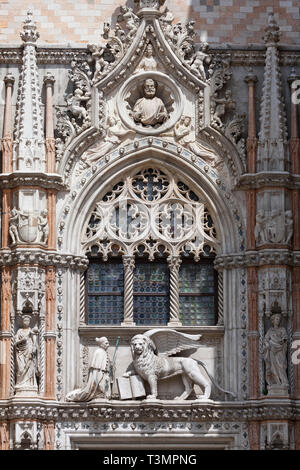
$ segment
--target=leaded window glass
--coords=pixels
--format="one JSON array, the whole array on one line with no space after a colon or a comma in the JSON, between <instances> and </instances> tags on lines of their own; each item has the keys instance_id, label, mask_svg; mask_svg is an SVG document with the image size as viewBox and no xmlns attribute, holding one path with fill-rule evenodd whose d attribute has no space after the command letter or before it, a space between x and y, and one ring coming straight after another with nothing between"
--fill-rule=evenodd
<instances>
[{"instance_id":1,"label":"leaded window glass","mask_svg":"<svg viewBox=\"0 0 300 470\"><path fill-rule=\"evenodd\" d=\"M169 309L169 269L166 261L162 260L150 262L137 259L134 272L133 285L133 297L134 319L137 325L166 325L168 321Z\"/></svg>"},{"instance_id":2,"label":"leaded window glass","mask_svg":"<svg viewBox=\"0 0 300 470\"><path fill-rule=\"evenodd\" d=\"M100 260L90 260L86 278L87 290L87 300L88 324L95 325L115 325L120 324L123 318L123 296L124 284L123 265L121 259L115 260L110 259L110 262L105 262Z\"/></svg>"},{"instance_id":3,"label":"leaded window glass","mask_svg":"<svg viewBox=\"0 0 300 470\"><path fill-rule=\"evenodd\" d=\"M201 261L197 263L184 261L181 266L179 272L179 285L180 319L183 325L202 325L204 326L215 325L216 321L216 284L217 286L216 273L211 260L205 262Z\"/></svg>"},{"instance_id":4,"label":"leaded window glass","mask_svg":"<svg viewBox=\"0 0 300 470\"><path fill-rule=\"evenodd\" d=\"M184 177L159 168L151 167L127 171L118 181L103 191L91 210L89 219L83 228L82 241L83 250L90 256L91 261L87 275L87 311L89 325L112 324L165 325L170 321L180 321L185 325L216 325L216 290L217 282L212 260L219 242L213 216L207 204L205 195L199 191L196 185L191 185ZM123 299L124 285L126 285L125 302Z\"/></svg>"}]
</instances>

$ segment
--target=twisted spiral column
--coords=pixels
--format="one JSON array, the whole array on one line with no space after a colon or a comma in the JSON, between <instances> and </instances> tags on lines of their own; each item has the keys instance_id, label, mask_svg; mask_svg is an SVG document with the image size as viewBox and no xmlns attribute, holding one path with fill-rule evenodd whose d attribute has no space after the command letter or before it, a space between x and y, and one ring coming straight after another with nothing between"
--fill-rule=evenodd
<instances>
[{"instance_id":1,"label":"twisted spiral column","mask_svg":"<svg viewBox=\"0 0 300 470\"><path fill-rule=\"evenodd\" d=\"M220 271L218 273L218 318L217 325L222 326L224 325L224 312L223 293L223 273L224 272Z\"/></svg>"},{"instance_id":2,"label":"twisted spiral column","mask_svg":"<svg viewBox=\"0 0 300 470\"><path fill-rule=\"evenodd\" d=\"M84 273L81 273L80 276L80 323L81 325L85 324L85 277Z\"/></svg>"},{"instance_id":3,"label":"twisted spiral column","mask_svg":"<svg viewBox=\"0 0 300 470\"><path fill-rule=\"evenodd\" d=\"M168 324L170 326L181 326L182 324L179 319L179 269L182 261L179 256L173 256L168 258L168 264L170 271L170 320Z\"/></svg>"},{"instance_id":4,"label":"twisted spiral column","mask_svg":"<svg viewBox=\"0 0 300 470\"><path fill-rule=\"evenodd\" d=\"M133 320L133 272L135 265L135 261L134 256L125 255L121 258L123 259L124 275L124 320L122 323L122 325L126 326L135 324Z\"/></svg>"}]
</instances>

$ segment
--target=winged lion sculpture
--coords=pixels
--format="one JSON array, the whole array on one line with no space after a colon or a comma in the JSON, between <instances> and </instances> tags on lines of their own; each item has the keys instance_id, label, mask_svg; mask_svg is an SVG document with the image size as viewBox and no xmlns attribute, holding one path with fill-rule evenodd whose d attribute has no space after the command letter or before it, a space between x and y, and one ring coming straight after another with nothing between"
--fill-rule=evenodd
<instances>
[{"instance_id":1,"label":"winged lion sculpture","mask_svg":"<svg viewBox=\"0 0 300 470\"><path fill-rule=\"evenodd\" d=\"M186 350L198 348L201 335L191 335L183 333L170 329L152 329L142 334L138 334L133 337L130 342L135 372L147 382L149 383L151 394L147 398L157 399L157 382L161 379L167 379L179 375L181 375L185 390L181 395L174 398L177 400L184 400L188 398L193 390L194 383L198 385L205 390L201 400L209 399L211 394L211 382L220 390L235 397L233 393L222 389L214 380L207 370L205 364L199 360L187 357L171 357L180 352ZM204 368L211 381L210 383L202 374L198 364ZM134 372L126 372L124 376L134 375Z\"/></svg>"}]
</instances>

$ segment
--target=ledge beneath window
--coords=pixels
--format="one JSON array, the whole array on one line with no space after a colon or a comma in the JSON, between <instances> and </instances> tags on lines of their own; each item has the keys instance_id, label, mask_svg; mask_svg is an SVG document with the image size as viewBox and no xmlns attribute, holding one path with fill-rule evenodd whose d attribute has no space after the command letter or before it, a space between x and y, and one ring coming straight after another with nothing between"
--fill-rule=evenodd
<instances>
[{"instance_id":1,"label":"ledge beneath window","mask_svg":"<svg viewBox=\"0 0 300 470\"><path fill-rule=\"evenodd\" d=\"M191 334L202 334L206 336L220 337L224 337L224 326L179 326L175 328L168 326L161 326L157 325L153 326L134 326L106 325L100 326L98 325L94 326L89 325L85 326L81 326L78 328L79 334L82 337L116 336L125 336L129 335L142 334L147 331L151 329L175 329L184 333Z\"/></svg>"}]
</instances>

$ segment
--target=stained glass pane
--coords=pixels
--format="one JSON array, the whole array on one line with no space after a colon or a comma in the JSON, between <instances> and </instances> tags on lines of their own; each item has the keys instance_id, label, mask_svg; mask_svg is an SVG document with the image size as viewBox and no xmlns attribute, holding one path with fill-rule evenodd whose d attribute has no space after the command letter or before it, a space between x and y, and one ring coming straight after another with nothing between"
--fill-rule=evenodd
<instances>
[{"instance_id":1,"label":"stained glass pane","mask_svg":"<svg viewBox=\"0 0 300 470\"><path fill-rule=\"evenodd\" d=\"M180 310L180 321L185 325L202 325L204 326L215 325L215 278L213 264L189 263L182 263L179 273Z\"/></svg>"},{"instance_id":2,"label":"stained glass pane","mask_svg":"<svg viewBox=\"0 0 300 470\"><path fill-rule=\"evenodd\" d=\"M88 300L87 304L88 308L88 324L112 324L110 325L120 324L123 319L123 287L124 283L123 278L123 268L122 261L115 262L111 262L90 262L87 274L87 282Z\"/></svg>"},{"instance_id":3,"label":"stained glass pane","mask_svg":"<svg viewBox=\"0 0 300 470\"><path fill-rule=\"evenodd\" d=\"M134 289L134 321L139 325L166 325L168 321L169 309L169 270L166 261L156 261L147 263L136 260L136 266L134 272L134 279L133 283Z\"/></svg>"},{"instance_id":4,"label":"stained glass pane","mask_svg":"<svg viewBox=\"0 0 300 470\"><path fill-rule=\"evenodd\" d=\"M88 276L88 293L105 293L109 292L123 293L123 268L122 261L118 262L111 262L107 262L91 263L89 264L87 276Z\"/></svg>"},{"instance_id":5,"label":"stained glass pane","mask_svg":"<svg viewBox=\"0 0 300 470\"><path fill-rule=\"evenodd\" d=\"M169 300L168 296L150 296L134 295L134 321L138 325L166 325L168 321L169 307Z\"/></svg>"},{"instance_id":6,"label":"stained glass pane","mask_svg":"<svg viewBox=\"0 0 300 470\"><path fill-rule=\"evenodd\" d=\"M191 293L214 294L214 269L212 264L188 263L183 263L180 268L179 275L179 289L180 293Z\"/></svg>"},{"instance_id":7,"label":"stained glass pane","mask_svg":"<svg viewBox=\"0 0 300 470\"><path fill-rule=\"evenodd\" d=\"M215 300L214 296L187 296L183 295L185 296L180 296L180 320L183 325L193 325L210 326L215 325Z\"/></svg>"}]
</instances>

